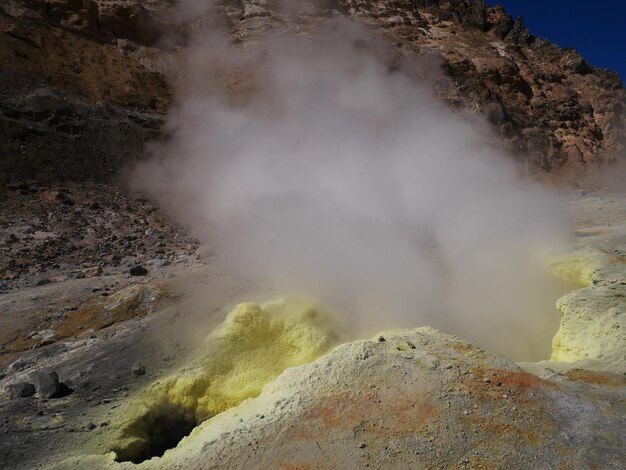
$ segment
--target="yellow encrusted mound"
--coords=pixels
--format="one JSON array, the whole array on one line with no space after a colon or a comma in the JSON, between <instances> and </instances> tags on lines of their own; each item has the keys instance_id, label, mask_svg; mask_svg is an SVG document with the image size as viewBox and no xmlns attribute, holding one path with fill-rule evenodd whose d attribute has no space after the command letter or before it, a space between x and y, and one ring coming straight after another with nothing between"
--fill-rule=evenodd
<instances>
[{"instance_id":1,"label":"yellow encrusted mound","mask_svg":"<svg viewBox=\"0 0 626 470\"><path fill-rule=\"evenodd\" d=\"M137 402L123 428L121 441L114 448L119 460L139 462L148 457L158 455L171 446L171 440L176 440L189 433L194 426L229 408L236 406L246 399L258 396L265 384L273 380L287 368L304 364L312 361L329 351L338 341L337 326L317 303L306 300L282 299L261 305L250 303L239 303L227 316L224 322L208 336L191 368L181 374L171 376L149 386L145 393L144 403ZM171 430L175 430L180 436L173 436Z\"/></svg>"},{"instance_id":2,"label":"yellow encrusted mound","mask_svg":"<svg viewBox=\"0 0 626 470\"><path fill-rule=\"evenodd\" d=\"M224 410L235 406L245 399L259 395L263 386L274 379L287 368L311 362L329 350L337 338L335 325L319 306L307 301L283 300L258 305L251 303L239 303L228 315L222 325L209 335L202 354L201 365L184 375L172 377L150 387L148 391L157 401L162 400L195 412L196 421L200 422Z\"/></svg>"},{"instance_id":3,"label":"yellow encrusted mound","mask_svg":"<svg viewBox=\"0 0 626 470\"><path fill-rule=\"evenodd\" d=\"M551 263L551 269L557 276L566 281L585 287L592 285L592 279L598 267L599 261L593 258L592 254L579 252L554 259Z\"/></svg>"}]
</instances>

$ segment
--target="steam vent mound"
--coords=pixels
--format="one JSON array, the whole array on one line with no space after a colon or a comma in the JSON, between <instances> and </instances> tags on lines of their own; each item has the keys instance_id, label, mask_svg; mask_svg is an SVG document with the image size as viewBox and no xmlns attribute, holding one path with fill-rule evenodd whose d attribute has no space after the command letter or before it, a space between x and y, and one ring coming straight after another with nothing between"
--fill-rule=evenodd
<instances>
[{"instance_id":1,"label":"steam vent mound","mask_svg":"<svg viewBox=\"0 0 626 470\"><path fill-rule=\"evenodd\" d=\"M115 449L117 460L137 463L154 456L161 456L166 449L174 446L197 425L231 408L235 407L245 400L259 395L264 385L276 379L286 368L310 362L326 352L337 340L331 320L307 302L279 301L261 306L248 303L238 305L226 318L223 324L207 338L205 347L201 348L200 357L191 367L187 367L182 374L163 379L149 387L144 394L145 406L138 404L138 410L124 411L124 416L128 418L128 424L123 425L122 439Z\"/></svg>"},{"instance_id":2,"label":"steam vent mound","mask_svg":"<svg viewBox=\"0 0 626 470\"><path fill-rule=\"evenodd\" d=\"M602 461L602 468L620 468L624 458L624 388L626 380L622 375L576 370L561 374L545 368L544 378L528 373L504 358L496 357L464 341L427 328L378 335L372 339L343 344L310 364L288 368L276 378L279 370L293 363L309 361L330 345L324 319L309 311L306 315L312 322L293 330L288 326L292 319L269 321L275 325L267 329L260 324L260 334L247 331L257 321L245 326L238 321L258 314L260 323L268 321L263 309L246 303L236 308L216 334L217 356L181 378L168 379L147 389L154 402L122 432L130 441L113 455L73 458L53 468L126 468L114 462L124 456L132 461L145 454L149 439L159 438L158 433L176 430L174 412L189 425L207 419L162 458L144 461L142 468L316 468L425 468L435 463L444 468L468 465L472 468L557 468L566 459L571 468L590 468ZM285 351L296 350L296 360L283 360ZM275 348L266 344L271 338L277 342Z\"/></svg>"}]
</instances>

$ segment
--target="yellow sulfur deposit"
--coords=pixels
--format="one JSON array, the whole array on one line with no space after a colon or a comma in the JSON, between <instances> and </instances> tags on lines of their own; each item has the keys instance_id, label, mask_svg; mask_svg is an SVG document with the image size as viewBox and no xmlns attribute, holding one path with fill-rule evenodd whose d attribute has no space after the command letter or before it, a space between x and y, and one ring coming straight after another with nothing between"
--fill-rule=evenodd
<instances>
[{"instance_id":1,"label":"yellow sulfur deposit","mask_svg":"<svg viewBox=\"0 0 626 470\"><path fill-rule=\"evenodd\" d=\"M574 364L585 369L624 373L624 361L626 349L626 322L624 298L626 294L626 283L621 252L611 252L603 250L580 251L554 262L555 272L566 280L573 281L585 286L561 297L557 302L557 307L562 314L561 325L553 340L551 361Z\"/></svg>"},{"instance_id":2,"label":"yellow sulfur deposit","mask_svg":"<svg viewBox=\"0 0 626 470\"><path fill-rule=\"evenodd\" d=\"M259 395L264 384L274 379L286 368L310 362L329 350L336 340L331 320L310 302L281 300L260 306L252 303L241 303L233 309L219 328L210 335L205 346L203 365L183 376L173 377L151 387L148 392L158 400L164 399L170 403L180 405L195 412L196 421L200 422L251 397Z\"/></svg>"},{"instance_id":3,"label":"yellow sulfur deposit","mask_svg":"<svg viewBox=\"0 0 626 470\"><path fill-rule=\"evenodd\" d=\"M563 280L577 284L586 287L592 284L592 278L597 269L596 262L588 256L579 253L559 258L552 261L551 266L554 273Z\"/></svg>"},{"instance_id":4,"label":"yellow sulfur deposit","mask_svg":"<svg viewBox=\"0 0 626 470\"><path fill-rule=\"evenodd\" d=\"M280 300L260 305L249 303L240 303L230 312L223 323L208 336L193 367L182 374L169 377L150 386L147 390L147 406L124 427L122 443L115 450L121 460L141 461L149 456L158 455L171 445L167 441L175 438L161 433L156 429L164 425L171 429L179 428L180 438L186 434L196 425L229 408L236 406L246 399L258 396L266 383L272 381L288 367L301 365L312 361L329 351L338 339L335 325L319 306L309 300Z\"/></svg>"}]
</instances>

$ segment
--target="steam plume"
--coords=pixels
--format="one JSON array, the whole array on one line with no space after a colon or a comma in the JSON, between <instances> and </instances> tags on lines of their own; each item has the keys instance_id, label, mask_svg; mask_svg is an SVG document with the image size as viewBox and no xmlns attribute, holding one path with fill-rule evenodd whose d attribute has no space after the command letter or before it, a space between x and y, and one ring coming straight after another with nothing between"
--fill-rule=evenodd
<instances>
[{"instance_id":1,"label":"steam plume","mask_svg":"<svg viewBox=\"0 0 626 470\"><path fill-rule=\"evenodd\" d=\"M306 37L286 33L273 35L251 46L233 45L228 38L212 32L192 47L188 59L188 87L168 122L171 139L153 148L151 158L137 169L136 182L186 222L199 238L215 247L220 261L239 272L266 282L276 293L308 293L336 307L355 334L373 333L384 328L432 325L516 357L548 356L549 340L555 332L557 284L543 269L542 256L565 241L566 226L558 199L540 186L521 178L510 158L496 150L483 122L454 113L433 96L433 79L414 80L416 75L433 75L426 65L407 64L390 70L381 58L384 42L366 48L359 39L365 33L353 24L341 23L339 27Z\"/></svg>"}]
</instances>

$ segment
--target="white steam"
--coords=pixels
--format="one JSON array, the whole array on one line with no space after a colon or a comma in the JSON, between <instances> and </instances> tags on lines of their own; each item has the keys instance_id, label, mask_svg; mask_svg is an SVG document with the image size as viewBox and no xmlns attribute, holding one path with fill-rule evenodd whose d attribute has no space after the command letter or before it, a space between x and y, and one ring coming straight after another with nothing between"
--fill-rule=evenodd
<instances>
[{"instance_id":1,"label":"white steam","mask_svg":"<svg viewBox=\"0 0 626 470\"><path fill-rule=\"evenodd\" d=\"M304 38L293 35L274 36L252 46L232 45L222 37L211 36L192 48L188 62L189 83L179 105L169 118L170 141L153 149L153 157L138 169L136 182L188 224L198 237L215 247L220 262L249 277L257 278L277 293L305 293L322 299L345 314L344 322L358 335L386 328L432 325L515 357L535 358L546 355L558 319L553 306L560 288L545 270L542 256L563 243L566 228L559 203L545 188L520 178L510 158L497 152L484 124L454 113L432 95L433 82L416 83L413 73L389 69L366 47L354 46L354 27Z\"/></svg>"}]
</instances>

